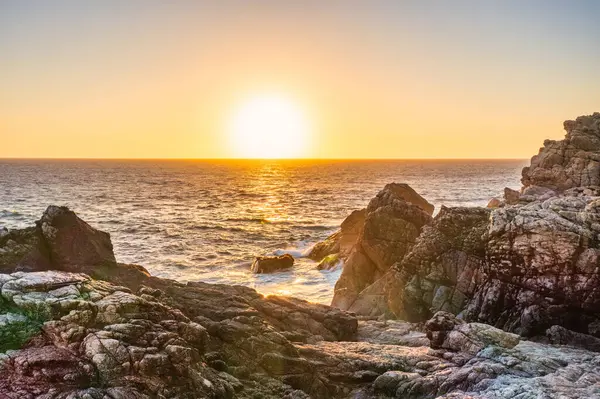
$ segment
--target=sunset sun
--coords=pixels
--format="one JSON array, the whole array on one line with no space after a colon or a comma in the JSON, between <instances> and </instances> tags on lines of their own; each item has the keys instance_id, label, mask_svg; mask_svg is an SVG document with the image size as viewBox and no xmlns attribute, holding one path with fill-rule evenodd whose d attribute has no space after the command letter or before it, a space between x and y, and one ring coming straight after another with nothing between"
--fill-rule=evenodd
<instances>
[{"instance_id":1,"label":"sunset sun","mask_svg":"<svg viewBox=\"0 0 600 399\"><path fill-rule=\"evenodd\" d=\"M228 130L229 138L234 156L242 158L297 158L306 156L310 139L310 130L307 118L301 107L286 97L275 95L262 95L260 96L252 97L241 103L234 111L229 122Z\"/></svg>"}]
</instances>

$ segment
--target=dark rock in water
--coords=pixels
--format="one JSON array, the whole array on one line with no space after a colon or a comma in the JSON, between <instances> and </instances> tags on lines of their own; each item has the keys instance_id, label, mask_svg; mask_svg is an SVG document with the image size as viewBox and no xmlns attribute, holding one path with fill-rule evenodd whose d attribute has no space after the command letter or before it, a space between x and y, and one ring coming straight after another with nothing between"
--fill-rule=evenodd
<instances>
[{"instance_id":1,"label":"dark rock in water","mask_svg":"<svg viewBox=\"0 0 600 399\"><path fill-rule=\"evenodd\" d=\"M340 230L330 236L322 242L316 244L312 249L308 256L315 261L320 261L329 255L338 254L340 259L345 260L349 256L361 233L363 228L366 213L366 209L361 209L353 212L341 223Z\"/></svg>"},{"instance_id":2,"label":"dark rock in water","mask_svg":"<svg viewBox=\"0 0 600 399\"><path fill-rule=\"evenodd\" d=\"M256 258L251 267L251 271L254 273L270 273L275 272L280 270L284 270L292 267L294 263L294 258L288 254L284 254L284 255L272 257L256 257Z\"/></svg>"},{"instance_id":3,"label":"dark rock in water","mask_svg":"<svg viewBox=\"0 0 600 399\"><path fill-rule=\"evenodd\" d=\"M354 311L353 305L361 291L383 276L394 263L400 261L419 235L422 227L431 221L432 206L407 185L393 183L387 185L368 205L363 229L353 250L346 262L340 278L336 284L332 306L347 310Z\"/></svg>"},{"instance_id":4,"label":"dark rock in water","mask_svg":"<svg viewBox=\"0 0 600 399\"><path fill-rule=\"evenodd\" d=\"M546 140L538 155L531 158L531 165L522 170L522 181L524 188L531 186L545 187L557 191L563 191L572 187L589 186L600 186L600 112L592 115L579 117L574 120L564 121L564 127L567 133L564 139L559 141L551 140Z\"/></svg>"}]
</instances>

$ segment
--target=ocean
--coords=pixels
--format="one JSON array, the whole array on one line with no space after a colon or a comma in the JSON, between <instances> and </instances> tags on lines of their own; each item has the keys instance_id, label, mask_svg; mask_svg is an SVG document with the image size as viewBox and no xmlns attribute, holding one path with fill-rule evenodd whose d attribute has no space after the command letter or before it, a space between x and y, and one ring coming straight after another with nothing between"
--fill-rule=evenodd
<instances>
[{"instance_id":1,"label":"ocean","mask_svg":"<svg viewBox=\"0 0 600 399\"><path fill-rule=\"evenodd\" d=\"M110 233L118 261L143 265L154 275L184 281L200 281L250 286L262 293L290 295L321 303L329 303L341 270L318 271L314 262L304 256L313 245L335 231L346 216L353 210L362 208L389 182L406 182L440 210L439 206L485 206L491 197L500 196L504 187L520 188L520 172L527 160L250 160L246 161L220 160L0 160L0 226L19 228L33 225L49 204L66 205L93 226ZM296 264L291 270L268 275L251 274L249 268L255 256L288 253L296 257Z\"/></svg>"}]
</instances>

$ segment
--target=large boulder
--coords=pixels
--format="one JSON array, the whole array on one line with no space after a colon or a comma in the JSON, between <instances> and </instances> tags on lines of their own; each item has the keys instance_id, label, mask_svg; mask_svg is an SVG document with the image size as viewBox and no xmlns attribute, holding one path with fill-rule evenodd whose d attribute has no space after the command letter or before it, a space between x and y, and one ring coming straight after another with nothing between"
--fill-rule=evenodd
<instances>
[{"instance_id":1,"label":"large boulder","mask_svg":"<svg viewBox=\"0 0 600 399\"><path fill-rule=\"evenodd\" d=\"M37 223L41 230L50 252L50 256L56 267L66 271L77 272L90 267L116 263L112 244L108 233L95 229L81 219L72 211L65 207L49 206Z\"/></svg>"},{"instance_id":2,"label":"large boulder","mask_svg":"<svg viewBox=\"0 0 600 399\"><path fill-rule=\"evenodd\" d=\"M412 321L425 321L438 310L459 313L484 279L482 266L485 258L485 240L490 213L490 209L461 207L455 208L443 207L430 224L424 226L420 235L402 261L396 263L380 278L364 289L357 297L351 309L357 313L372 316L384 315L390 318L397 318Z\"/></svg>"},{"instance_id":3,"label":"large boulder","mask_svg":"<svg viewBox=\"0 0 600 399\"><path fill-rule=\"evenodd\" d=\"M353 304L362 291L385 274L393 264L401 260L414 243L421 231L422 227L431 221L433 206L420 196L408 185L392 183L388 185L371 200L366 210L366 215L363 228L353 249L345 264L344 269L336 285L332 306L352 311Z\"/></svg>"},{"instance_id":4,"label":"large boulder","mask_svg":"<svg viewBox=\"0 0 600 399\"><path fill-rule=\"evenodd\" d=\"M564 127L567 133L564 140L557 141L547 139L538 154L531 158L531 165L523 169L522 174L523 189L533 186L538 186L560 191L574 187L585 186L600 186L600 113L596 112L592 115L579 117L574 120L564 121Z\"/></svg>"},{"instance_id":5,"label":"large boulder","mask_svg":"<svg viewBox=\"0 0 600 399\"><path fill-rule=\"evenodd\" d=\"M50 205L34 227L18 230L11 230L0 235L0 272L11 273L17 271L34 271L57 270L79 273L86 273L100 279L138 284L150 275L142 266L121 264L117 263L113 251L113 247L108 233L95 229L66 207L54 206Z\"/></svg>"}]
</instances>

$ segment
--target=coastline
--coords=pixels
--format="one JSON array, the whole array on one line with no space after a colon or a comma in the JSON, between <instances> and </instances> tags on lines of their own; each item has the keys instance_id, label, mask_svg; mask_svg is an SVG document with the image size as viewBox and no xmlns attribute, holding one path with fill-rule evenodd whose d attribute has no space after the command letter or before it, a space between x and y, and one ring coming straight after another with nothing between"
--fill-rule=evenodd
<instances>
[{"instance_id":1,"label":"coastline","mask_svg":"<svg viewBox=\"0 0 600 399\"><path fill-rule=\"evenodd\" d=\"M342 223L340 235L324 245L319 257L337 254L346 260L334 292L337 308L283 296L263 296L251 288L195 282L183 283L151 276L144 267L116 262L109 234L96 229L65 207L50 206L33 228L1 232L0 241L0 335L2 339L0 394L9 397L95 398L196 397L219 398L345 398L476 398L551 397L600 398L600 246L600 113L565 122L567 137L562 141L548 141L523 172L523 189L516 193L510 190L490 208L443 208L434 218L431 204L408 185L389 184L369 203L362 218L355 216Z\"/></svg>"}]
</instances>

